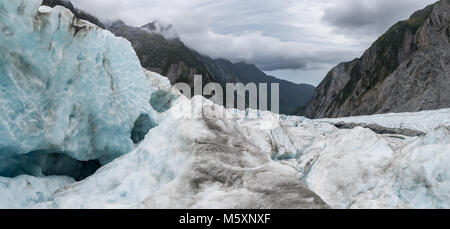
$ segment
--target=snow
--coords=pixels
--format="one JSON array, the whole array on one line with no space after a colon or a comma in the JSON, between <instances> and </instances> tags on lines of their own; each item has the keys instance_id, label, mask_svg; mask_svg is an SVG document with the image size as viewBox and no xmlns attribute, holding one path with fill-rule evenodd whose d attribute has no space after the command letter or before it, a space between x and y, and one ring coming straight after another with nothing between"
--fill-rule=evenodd
<instances>
[{"instance_id":1,"label":"snow","mask_svg":"<svg viewBox=\"0 0 450 229\"><path fill-rule=\"evenodd\" d=\"M245 130L251 142L255 143L261 150L271 155L274 160L298 170L300 179L313 191L333 208L450 208L450 125L449 121L450 109L442 110L345 118L316 120L309 120L302 117L288 117L265 113L260 114L261 119L240 119L241 128ZM379 135L368 129L359 127L349 130L340 130L331 124L339 122L377 124L384 127L399 128L408 128L425 132L426 136L410 137L398 135Z\"/></svg>"},{"instance_id":2,"label":"snow","mask_svg":"<svg viewBox=\"0 0 450 229\"><path fill-rule=\"evenodd\" d=\"M426 136L412 138L403 136L378 135L369 130L358 127L352 130L336 130L330 133L326 130L309 145L295 163L305 175L304 180L308 187L334 208L450 208L450 127L446 120L450 115L450 110L443 110L404 114L387 114L385 120L381 119L382 115L374 116L373 120L369 117L358 117L334 120L328 119L333 123L345 121L364 123L375 123L383 126L396 127L393 120L402 120L402 127L417 127L417 130L426 131ZM323 123L319 121L307 120L308 123ZM432 119L431 123L427 125L423 124L428 122L428 116ZM439 125L437 120L443 120ZM416 123L422 123L421 128Z\"/></svg>"},{"instance_id":3,"label":"snow","mask_svg":"<svg viewBox=\"0 0 450 229\"><path fill-rule=\"evenodd\" d=\"M446 125L441 126L421 137L379 135L368 129L360 127L349 130L341 130L328 123L296 117L287 117L263 112L259 113L260 118L246 118L244 114L236 119L195 119L174 115L179 107L191 102L180 97L157 128L152 129L136 150L114 161L86 180L75 184L61 192L57 192L51 201L37 205L42 208L236 208L279 207L283 208L324 207L316 195L305 194L300 197L294 194L305 193L304 184L333 208L450 208L450 167L450 127ZM279 189L275 201L260 192L274 192ZM299 187L301 191L286 189L286 182L292 187ZM212 104L204 100L203 111ZM405 114L399 114L407 122L411 122ZM411 114L410 118L416 120L415 114ZM215 111L220 113L220 107Z\"/></svg>"},{"instance_id":4,"label":"snow","mask_svg":"<svg viewBox=\"0 0 450 229\"><path fill-rule=\"evenodd\" d=\"M37 204L41 202L47 201L54 192L65 185L74 182L74 180L68 177L52 177L38 178L30 176L23 175L15 178L4 178L0 177L0 209L11 209L32 208Z\"/></svg>"},{"instance_id":5,"label":"snow","mask_svg":"<svg viewBox=\"0 0 450 229\"><path fill-rule=\"evenodd\" d=\"M258 150L258 148L247 140L233 119L204 119L188 118L173 115L179 106L191 106L191 101L181 97L170 110L166 112L166 118L155 128L150 131L143 142L132 152L101 168L96 174L61 191L56 192L51 201L39 204L37 208L326 208L327 206L319 197L307 189L298 179L296 170L272 161L270 155ZM205 107L214 105L201 97L195 97L193 101L204 103ZM215 112L222 113L221 107L216 107ZM200 109L193 112L206 112Z\"/></svg>"},{"instance_id":6,"label":"snow","mask_svg":"<svg viewBox=\"0 0 450 229\"><path fill-rule=\"evenodd\" d=\"M87 22L73 19L73 14L61 7L39 7L40 0L0 1L0 28L0 106L5 109L0 110L0 173L6 174L13 159L24 154L30 156L38 152L62 153L78 160L100 159L104 165L91 176L79 182L67 177L42 177L43 173L35 172L34 177L24 175L13 178L0 178L0 207L11 208L329 208L450 208L450 109L412 113L392 114L334 119L311 120L301 117L278 115L269 112L226 110L199 96L189 100L171 87L169 81L161 75L143 70L129 43ZM338 122L377 124L384 127L413 129L424 132L424 136L380 135L367 128L339 129L332 124ZM34 169L35 164L23 163L24 168Z\"/></svg>"}]
</instances>

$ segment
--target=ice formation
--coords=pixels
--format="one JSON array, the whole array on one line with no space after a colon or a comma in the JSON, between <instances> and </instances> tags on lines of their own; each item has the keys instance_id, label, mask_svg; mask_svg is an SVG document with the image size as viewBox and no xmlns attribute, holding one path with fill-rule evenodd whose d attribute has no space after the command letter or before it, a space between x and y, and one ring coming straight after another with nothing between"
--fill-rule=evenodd
<instances>
[{"instance_id":1,"label":"ice formation","mask_svg":"<svg viewBox=\"0 0 450 229\"><path fill-rule=\"evenodd\" d=\"M128 42L90 24L74 18L70 12L61 7L39 7L40 0L0 0L0 106L0 114L0 176L27 174L12 178L0 178L0 208L329 208L450 208L450 109L414 113L394 114L338 119L310 120L300 117L280 116L269 112L225 110L200 96L190 100L172 91L168 80L157 74L143 70L133 50ZM339 129L334 124L339 122L374 123L384 127L413 129L424 132L422 136L410 137L399 134L378 134L367 128ZM96 160L104 166L85 179L89 174L81 174L77 167L94 168ZM234 118L216 118L224 113L235 114ZM207 116L202 118L190 118L191 114ZM72 166L53 166L59 163ZM195 110L183 110L186 106Z\"/></svg>"},{"instance_id":2,"label":"ice formation","mask_svg":"<svg viewBox=\"0 0 450 229\"><path fill-rule=\"evenodd\" d=\"M152 129L137 149L105 166L92 176L81 182L70 185L54 194L51 201L40 204L38 208L198 208L328 208L327 204L302 184L295 169L273 161L270 154L265 153L247 139L234 119L196 119L173 115L178 107L191 102L180 98L172 109L166 113L166 117L156 128ZM200 97L196 97L195 101L204 101L206 107L214 105ZM205 112L199 105L195 113ZM217 105L215 111L220 113L221 109Z\"/></svg>"},{"instance_id":3,"label":"ice formation","mask_svg":"<svg viewBox=\"0 0 450 229\"><path fill-rule=\"evenodd\" d=\"M95 26L85 21L74 18L71 12L62 7L40 7L41 0L27 0L13 1L1 0L0 5L0 77L0 154L0 175L7 175L7 169L12 165L5 163L9 158L38 151L43 152L65 154L77 160L98 160L104 164L119 156L129 152L135 148L130 132L139 116L146 116L157 119L156 113L149 103L152 93L158 91L144 71L129 42ZM156 120L151 119L152 127L156 126ZM147 126L141 132L151 127Z\"/></svg>"},{"instance_id":4,"label":"ice formation","mask_svg":"<svg viewBox=\"0 0 450 229\"><path fill-rule=\"evenodd\" d=\"M48 200L55 191L63 187L63 186L74 182L74 180L68 177L42 177L40 178L24 175L13 178L8 178L0 177L0 208L5 209L12 209L33 208L37 204L44 201Z\"/></svg>"},{"instance_id":5,"label":"ice formation","mask_svg":"<svg viewBox=\"0 0 450 229\"><path fill-rule=\"evenodd\" d=\"M159 126L151 130L137 149L102 168L94 175L81 182L70 185L54 194L51 201L38 204L39 208L245 208L326 208L321 199L333 208L450 208L450 170L448 166L450 161L450 127L445 124L437 127L424 136L412 137L397 135L379 135L368 129L358 127L350 130L341 130L321 120L308 120L303 118L280 116L260 111L260 118L254 119L243 118L239 119L193 119L180 117L169 110ZM396 114L406 123L415 123L422 114ZM428 112L430 116L437 114L450 116L450 109ZM179 99L172 110L189 101ZM202 109L213 110L207 107L211 105L206 102ZM318 195L311 193L308 188Z\"/></svg>"}]
</instances>

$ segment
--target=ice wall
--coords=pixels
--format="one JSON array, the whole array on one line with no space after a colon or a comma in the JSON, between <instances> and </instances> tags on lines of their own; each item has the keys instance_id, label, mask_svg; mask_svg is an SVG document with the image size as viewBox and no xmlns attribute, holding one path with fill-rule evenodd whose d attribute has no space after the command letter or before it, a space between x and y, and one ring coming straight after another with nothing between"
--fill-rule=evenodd
<instances>
[{"instance_id":1,"label":"ice wall","mask_svg":"<svg viewBox=\"0 0 450 229\"><path fill-rule=\"evenodd\" d=\"M98 159L103 163L129 152L135 147L131 137L132 129L138 117L143 115L153 118L156 112L152 108L149 102L154 88L144 72L136 55L129 42L85 21L75 18L71 12L62 7L40 7L42 0L0 0L0 160L2 161L15 155L44 150L50 153L63 153L75 159L84 161ZM0 163L0 173L2 173L2 163Z\"/></svg>"}]
</instances>

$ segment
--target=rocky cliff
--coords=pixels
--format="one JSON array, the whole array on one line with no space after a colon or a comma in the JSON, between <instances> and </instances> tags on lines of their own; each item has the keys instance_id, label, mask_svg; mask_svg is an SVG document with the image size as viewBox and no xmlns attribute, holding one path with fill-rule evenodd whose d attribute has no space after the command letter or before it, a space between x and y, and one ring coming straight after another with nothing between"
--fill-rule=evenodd
<instances>
[{"instance_id":1,"label":"rocky cliff","mask_svg":"<svg viewBox=\"0 0 450 229\"><path fill-rule=\"evenodd\" d=\"M297 113L312 118L337 117L376 114L392 112L410 112L450 107L450 0L442 0L413 14L409 19L399 22L393 26L383 35L359 58L352 61L340 64L331 70L323 81L316 89L311 101Z\"/></svg>"}]
</instances>

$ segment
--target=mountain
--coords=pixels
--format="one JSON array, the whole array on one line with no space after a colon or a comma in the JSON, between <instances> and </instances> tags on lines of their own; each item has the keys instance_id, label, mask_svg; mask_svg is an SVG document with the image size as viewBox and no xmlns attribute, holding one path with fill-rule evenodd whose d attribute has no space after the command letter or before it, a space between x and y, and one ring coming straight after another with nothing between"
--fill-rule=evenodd
<instances>
[{"instance_id":1,"label":"mountain","mask_svg":"<svg viewBox=\"0 0 450 229\"><path fill-rule=\"evenodd\" d=\"M116 21L106 26L113 33L130 41L138 56L143 67L151 71L156 72L165 76L169 79L172 84L183 82L193 85L194 74L199 74L203 76L203 83L215 82L214 78L208 71L202 62L200 62L190 49L183 44L178 38L168 39L158 32L163 31L167 31L167 29L156 29L161 26L156 27L156 23L147 24L142 27L134 27L126 25L123 21Z\"/></svg>"},{"instance_id":2,"label":"mountain","mask_svg":"<svg viewBox=\"0 0 450 229\"><path fill-rule=\"evenodd\" d=\"M450 0L442 0L414 13L409 19L399 22L393 26L372 45L360 58L340 64L331 70L315 91L312 100L296 114L312 118L337 117L376 114L394 112L410 112L450 107Z\"/></svg>"},{"instance_id":3,"label":"mountain","mask_svg":"<svg viewBox=\"0 0 450 229\"><path fill-rule=\"evenodd\" d=\"M159 21L154 21L146 24L140 27L135 27L127 25L122 21L116 21L104 24L95 17L74 7L70 1L66 0L44 0L42 4L52 7L58 5L63 6L70 10L78 18L83 19L110 31L117 36L123 37L131 42L144 68L158 73L167 77L172 84L183 82L188 84L193 87L194 75L198 74L203 76L203 85L212 82L220 83L226 92L225 83L242 83L246 84L251 83L280 83L280 113L285 114L292 114L298 107L306 104L310 99L314 91L314 87L307 84L297 84L267 75L252 64L240 63L234 64L227 60L223 59L214 59L204 56L189 48L179 39L177 34L172 25L166 25Z\"/></svg>"},{"instance_id":4,"label":"mountain","mask_svg":"<svg viewBox=\"0 0 450 229\"><path fill-rule=\"evenodd\" d=\"M196 74L202 74L204 84L211 82L216 82L221 84L225 90L225 83L236 83L240 82L245 84L250 83L280 83L280 112L284 114L290 114L298 107L305 104L312 96L314 90L313 86L305 84L297 84L267 75L256 67L255 65L243 63L233 63L224 59L213 59L200 54L184 45L177 37L176 33L170 25L166 26L162 25L158 21L152 22L138 28L127 25L121 21L116 21L106 27L117 36L123 37L130 41L138 56L144 68L157 72L168 77L172 84L183 82L187 83L193 86L193 76Z\"/></svg>"},{"instance_id":5,"label":"mountain","mask_svg":"<svg viewBox=\"0 0 450 229\"><path fill-rule=\"evenodd\" d=\"M148 31L148 32L160 34L164 36L165 38L170 40L178 38L178 35L176 31L171 24L166 24L161 22L157 20L154 21L149 23L148 23L140 27L140 28Z\"/></svg>"},{"instance_id":6,"label":"mountain","mask_svg":"<svg viewBox=\"0 0 450 229\"><path fill-rule=\"evenodd\" d=\"M198 54L199 59L205 64L207 68L214 76L217 81L223 85L227 83L235 83L239 82L244 84L253 83L259 84L260 83L279 83L280 87L280 114L292 114L296 108L307 103L312 96L315 87L307 84L297 84L270 76L258 69L255 65L242 62L234 63L224 59L214 59ZM270 96L270 85L269 90L268 96Z\"/></svg>"}]
</instances>

